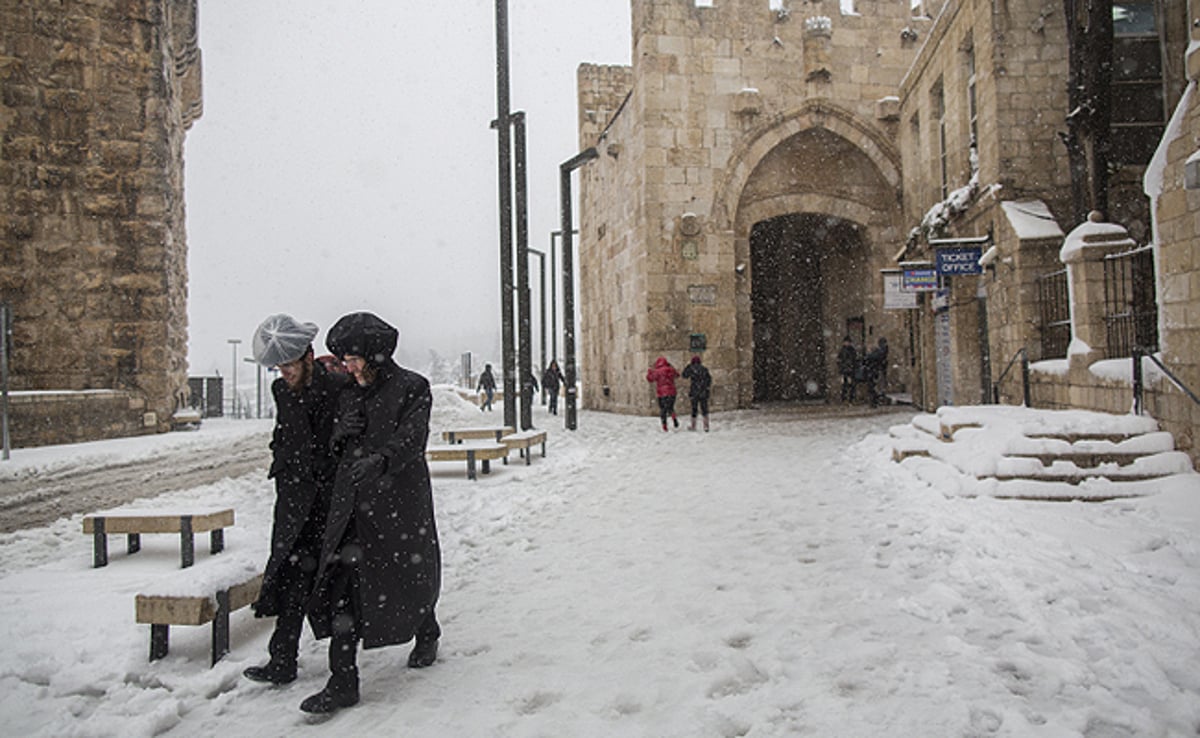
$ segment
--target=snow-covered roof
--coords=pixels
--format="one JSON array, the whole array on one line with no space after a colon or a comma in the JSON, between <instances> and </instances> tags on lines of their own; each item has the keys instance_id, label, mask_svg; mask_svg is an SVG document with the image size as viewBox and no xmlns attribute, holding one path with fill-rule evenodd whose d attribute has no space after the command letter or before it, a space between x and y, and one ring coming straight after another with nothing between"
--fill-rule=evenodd
<instances>
[{"instance_id":1,"label":"snow-covered roof","mask_svg":"<svg viewBox=\"0 0 1200 738\"><path fill-rule=\"evenodd\" d=\"M1007 220L1020 240L1031 240L1061 238L1065 235L1045 204L1040 200L1028 200L1026 201L1004 201L1000 204Z\"/></svg>"}]
</instances>

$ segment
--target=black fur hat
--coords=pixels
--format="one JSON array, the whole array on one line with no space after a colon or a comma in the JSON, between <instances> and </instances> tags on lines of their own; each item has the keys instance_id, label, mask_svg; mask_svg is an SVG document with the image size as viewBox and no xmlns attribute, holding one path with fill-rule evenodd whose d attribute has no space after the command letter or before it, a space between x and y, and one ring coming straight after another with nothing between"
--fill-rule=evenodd
<instances>
[{"instance_id":1,"label":"black fur hat","mask_svg":"<svg viewBox=\"0 0 1200 738\"><path fill-rule=\"evenodd\" d=\"M355 312L342 317L329 330L326 340L327 349L339 358L343 358L347 355L361 356L373 364L380 364L392 356L399 339L399 331L372 313L364 312Z\"/></svg>"}]
</instances>

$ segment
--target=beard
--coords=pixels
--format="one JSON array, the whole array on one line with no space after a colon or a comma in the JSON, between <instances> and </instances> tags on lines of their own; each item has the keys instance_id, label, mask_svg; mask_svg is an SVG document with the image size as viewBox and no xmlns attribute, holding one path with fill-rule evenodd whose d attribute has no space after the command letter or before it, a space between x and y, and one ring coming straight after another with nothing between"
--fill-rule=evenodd
<instances>
[{"instance_id":1,"label":"beard","mask_svg":"<svg viewBox=\"0 0 1200 738\"><path fill-rule=\"evenodd\" d=\"M312 360L310 359L302 362L300 370L294 377L294 381L285 379L290 390L295 393L303 391L311 382L313 371Z\"/></svg>"}]
</instances>

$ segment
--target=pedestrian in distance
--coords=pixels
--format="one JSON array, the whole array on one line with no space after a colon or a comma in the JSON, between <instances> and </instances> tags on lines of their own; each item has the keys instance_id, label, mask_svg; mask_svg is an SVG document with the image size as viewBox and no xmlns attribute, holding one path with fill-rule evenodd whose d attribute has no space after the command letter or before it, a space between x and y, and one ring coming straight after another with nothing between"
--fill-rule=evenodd
<instances>
[{"instance_id":1,"label":"pedestrian in distance","mask_svg":"<svg viewBox=\"0 0 1200 738\"><path fill-rule=\"evenodd\" d=\"M675 412L676 390L675 379L680 375L665 357L660 356L656 360L655 365L648 370L646 377L647 381L653 383L655 387L661 422L663 432L668 430L667 421L668 415L677 429L679 425Z\"/></svg>"},{"instance_id":2,"label":"pedestrian in distance","mask_svg":"<svg viewBox=\"0 0 1200 738\"><path fill-rule=\"evenodd\" d=\"M337 462L330 448L339 393L352 382L348 375L329 372L321 362L315 360L311 343L319 329L314 323L300 323L287 314L271 315L258 326L251 346L256 363L278 369L281 376L270 385L277 411L270 447L273 458L267 476L276 483L270 551L260 591L252 607L256 617L275 616L275 625L268 646L269 662L243 670L246 677L254 681L285 685L297 679L298 644L302 633L306 602L313 588Z\"/></svg>"},{"instance_id":3,"label":"pedestrian in distance","mask_svg":"<svg viewBox=\"0 0 1200 738\"><path fill-rule=\"evenodd\" d=\"M837 357L837 367L842 380L841 387L841 402L844 403L853 401L857 385L856 378L858 366L858 354L849 335L845 335Z\"/></svg>"},{"instance_id":4,"label":"pedestrian in distance","mask_svg":"<svg viewBox=\"0 0 1200 738\"><path fill-rule=\"evenodd\" d=\"M689 430L695 431L698 411L703 419L703 427L705 432L709 432L709 399L712 382L711 373L703 364L700 355L693 355L689 365L684 368L681 376L690 381L689 396L691 407L691 421Z\"/></svg>"},{"instance_id":5,"label":"pedestrian in distance","mask_svg":"<svg viewBox=\"0 0 1200 738\"><path fill-rule=\"evenodd\" d=\"M864 368L864 375L868 390L869 405L873 408L877 407L882 395L878 391L878 387L881 377L885 376L888 356L888 346L886 338L880 337L876 347L868 352L863 362Z\"/></svg>"},{"instance_id":6,"label":"pedestrian in distance","mask_svg":"<svg viewBox=\"0 0 1200 738\"><path fill-rule=\"evenodd\" d=\"M533 401L539 390L539 384L536 376L532 369L527 374L522 393L522 401L532 407Z\"/></svg>"},{"instance_id":7,"label":"pedestrian in distance","mask_svg":"<svg viewBox=\"0 0 1200 738\"><path fill-rule=\"evenodd\" d=\"M399 332L374 314L359 312L342 317L328 332L327 348L344 361L355 382L339 394L338 426L332 440L339 459L314 592L308 604L313 631L319 639L330 638L329 659L330 676L324 689L302 701L303 712L328 713L359 702L359 683L356 654L359 643L368 650L416 640L406 665L414 669L435 663L441 631L435 613L441 582L441 560L429 474L425 456L433 397L427 379L397 365L392 358Z\"/></svg>"},{"instance_id":8,"label":"pedestrian in distance","mask_svg":"<svg viewBox=\"0 0 1200 738\"><path fill-rule=\"evenodd\" d=\"M565 383L565 379L556 361L552 359L543 373L542 386L543 390L548 396L548 409L550 414L557 415L558 394L563 383Z\"/></svg>"},{"instance_id":9,"label":"pedestrian in distance","mask_svg":"<svg viewBox=\"0 0 1200 738\"><path fill-rule=\"evenodd\" d=\"M492 372L492 368L491 364L485 364L485 369L481 374L477 388L477 392L484 392L484 397L480 407L481 411L491 411L496 387L496 381Z\"/></svg>"}]
</instances>

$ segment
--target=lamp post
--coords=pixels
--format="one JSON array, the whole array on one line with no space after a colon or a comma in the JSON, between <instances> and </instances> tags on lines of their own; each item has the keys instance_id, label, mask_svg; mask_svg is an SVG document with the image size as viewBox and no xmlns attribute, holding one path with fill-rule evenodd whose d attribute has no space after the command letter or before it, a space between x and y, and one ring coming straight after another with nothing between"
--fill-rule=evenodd
<instances>
[{"instance_id":1,"label":"lamp post","mask_svg":"<svg viewBox=\"0 0 1200 738\"><path fill-rule=\"evenodd\" d=\"M576 382L575 334L573 250L572 236L573 232L571 184L571 172L588 161L597 158L598 154L594 147L588 147L560 165L560 201L562 245L563 251L562 259L564 352L566 395L565 428L569 430L577 430L576 406L577 389Z\"/></svg>"},{"instance_id":2,"label":"lamp post","mask_svg":"<svg viewBox=\"0 0 1200 738\"><path fill-rule=\"evenodd\" d=\"M511 131L507 0L495 0L496 69L497 115L492 124L498 134L498 193L499 203L500 293L501 299L504 426L516 428L516 404L510 400L517 396L514 379L516 360L513 337L513 264Z\"/></svg>"},{"instance_id":3,"label":"lamp post","mask_svg":"<svg viewBox=\"0 0 1200 738\"><path fill-rule=\"evenodd\" d=\"M550 302L551 324L551 357L557 359L558 355L557 346L557 319L558 303L555 283L552 277L551 282ZM556 241L562 236L562 230L551 231L550 255L550 273L553 277L557 272L555 256ZM573 230L572 234L577 235L579 230Z\"/></svg>"},{"instance_id":4,"label":"lamp post","mask_svg":"<svg viewBox=\"0 0 1200 738\"><path fill-rule=\"evenodd\" d=\"M237 346L241 343L241 339L228 339L227 343L231 344L232 348L232 389L231 408L234 418L238 417L237 375Z\"/></svg>"},{"instance_id":5,"label":"lamp post","mask_svg":"<svg viewBox=\"0 0 1200 738\"><path fill-rule=\"evenodd\" d=\"M539 292L540 298L540 318L539 322L540 334L540 350L539 354L540 360L539 369L543 371L549 362L546 357L546 276L545 253L536 249L526 248L528 254L538 257L540 282ZM546 391L544 386L541 387L542 405L546 405Z\"/></svg>"},{"instance_id":6,"label":"lamp post","mask_svg":"<svg viewBox=\"0 0 1200 738\"><path fill-rule=\"evenodd\" d=\"M244 357L242 361L256 365L256 419L262 419L262 375L263 367L252 357Z\"/></svg>"}]
</instances>

